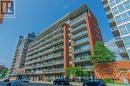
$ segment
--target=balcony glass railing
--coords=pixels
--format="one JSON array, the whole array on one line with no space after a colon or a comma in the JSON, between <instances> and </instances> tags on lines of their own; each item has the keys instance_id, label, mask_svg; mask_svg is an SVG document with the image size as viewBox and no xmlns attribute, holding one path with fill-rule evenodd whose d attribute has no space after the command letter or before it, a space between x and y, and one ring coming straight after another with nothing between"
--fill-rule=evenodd
<instances>
[{"instance_id":1,"label":"balcony glass railing","mask_svg":"<svg viewBox=\"0 0 130 86\"><path fill-rule=\"evenodd\" d=\"M52 36L51 38L48 39L48 40L44 40L44 41L39 43L38 46L36 46L30 49L29 49L30 51L35 49L43 44L45 44L46 42L53 40L54 38L57 38L57 37L62 35L62 33L59 33L59 34ZM42 40L43 40L43 39Z\"/></svg>"},{"instance_id":2,"label":"balcony glass railing","mask_svg":"<svg viewBox=\"0 0 130 86\"><path fill-rule=\"evenodd\" d=\"M74 34L74 38L75 38L83 34L87 34L87 31L85 30L83 31L82 31L76 34Z\"/></svg>"},{"instance_id":3,"label":"balcony glass railing","mask_svg":"<svg viewBox=\"0 0 130 86\"><path fill-rule=\"evenodd\" d=\"M72 32L82 28L87 26L86 25L84 22L83 24L81 24L76 27L72 29Z\"/></svg>"},{"instance_id":4,"label":"balcony glass railing","mask_svg":"<svg viewBox=\"0 0 130 86\"><path fill-rule=\"evenodd\" d=\"M75 53L82 52L86 51L90 49L90 45L83 45L85 46L81 46L74 48L74 51Z\"/></svg>"},{"instance_id":5,"label":"balcony glass railing","mask_svg":"<svg viewBox=\"0 0 130 86\"><path fill-rule=\"evenodd\" d=\"M75 45L88 41L88 38L84 38L74 41L74 45Z\"/></svg>"},{"instance_id":6,"label":"balcony glass railing","mask_svg":"<svg viewBox=\"0 0 130 86\"><path fill-rule=\"evenodd\" d=\"M73 20L72 20L70 25L72 26L80 22L85 20L84 16L80 16L78 17Z\"/></svg>"},{"instance_id":7,"label":"balcony glass railing","mask_svg":"<svg viewBox=\"0 0 130 86\"><path fill-rule=\"evenodd\" d=\"M73 60L75 60L75 62L81 61L85 61L90 60L89 57L77 57Z\"/></svg>"},{"instance_id":8,"label":"balcony glass railing","mask_svg":"<svg viewBox=\"0 0 130 86\"><path fill-rule=\"evenodd\" d=\"M55 41L50 44L49 44L46 46L39 48L38 50L31 53L30 54L30 55L34 53L39 51L43 50L47 51L44 49L46 49L51 46L57 43L62 41L64 39L60 39L60 40ZM28 60L29 58L33 58L38 55L34 55L29 57L28 56ZM51 50L51 49L50 48L50 50Z\"/></svg>"},{"instance_id":9,"label":"balcony glass railing","mask_svg":"<svg viewBox=\"0 0 130 86\"><path fill-rule=\"evenodd\" d=\"M109 23L116 21L112 18L110 18L109 21Z\"/></svg>"},{"instance_id":10,"label":"balcony glass railing","mask_svg":"<svg viewBox=\"0 0 130 86\"><path fill-rule=\"evenodd\" d=\"M54 31L51 31L53 32L46 35L47 36L41 37L43 38L39 40L32 44L31 44L30 48L31 47L33 46L42 40L46 38L51 35L52 35L56 34L54 33L57 32L62 29L61 27L59 28ZM34 48L35 47L33 47L33 48Z\"/></svg>"}]
</instances>

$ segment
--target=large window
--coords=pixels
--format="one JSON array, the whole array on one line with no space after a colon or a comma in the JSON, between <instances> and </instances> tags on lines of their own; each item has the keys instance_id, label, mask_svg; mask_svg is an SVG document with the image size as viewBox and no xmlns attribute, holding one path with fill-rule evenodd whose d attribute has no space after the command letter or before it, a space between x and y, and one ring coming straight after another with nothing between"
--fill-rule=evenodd
<instances>
[{"instance_id":1,"label":"large window","mask_svg":"<svg viewBox=\"0 0 130 86\"><path fill-rule=\"evenodd\" d=\"M119 28L121 35L123 35L127 34L127 30L125 26L120 26Z\"/></svg>"},{"instance_id":2,"label":"large window","mask_svg":"<svg viewBox=\"0 0 130 86\"><path fill-rule=\"evenodd\" d=\"M121 16L116 16L118 17L115 17L117 24L121 24L123 22Z\"/></svg>"},{"instance_id":3,"label":"large window","mask_svg":"<svg viewBox=\"0 0 130 86\"><path fill-rule=\"evenodd\" d=\"M130 37L125 37L124 39L123 37L125 45L126 47L130 47Z\"/></svg>"},{"instance_id":4,"label":"large window","mask_svg":"<svg viewBox=\"0 0 130 86\"><path fill-rule=\"evenodd\" d=\"M120 13L125 11L126 10L130 9L130 1L129 0L124 3L117 6L113 8L112 9L113 15L116 15ZM114 0L118 3L120 3L122 1L120 0Z\"/></svg>"},{"instance_id":5,"label":"large window","mask_svg":"<svg viewBox=\"0 0 130 86\"><path fill-rule=\"evenodd\" d=\"M124 0L109 0L109 3L111 7L115 6L115 5L120 3Z\"/></svg>"},{"instance_id":6,"label":"large window","mask_svg":"<svg viewBox=\"0 0 130 86\"><path fill-rule=\"evenodd\" d=\"M130 33L130 23L127 24L119 27L119 29L121 33L121 35L124 35Z\"/></svg>"},{"instance_id":7,"label":"large window","mask_svg":"<svg viewBox=\"0 0 130 86\"><path fill-rule=\"evenodd\" d=\"M124 3L125 10L126 9L130 9L130 1L128 0L128 1Z\"/></svg>"},{"instance_id":8,"label":"large window","mask_svg":"<svg viewBox=\"0 0 130 86\"><path fill-rule=\"evenodd\" d=\"M115 6L112 10L114 16L115 15L119 13L119 11L117 7L116 8Z\"/></svg>"},{"instance_id":9,"label":"large window","mask_svg":"<svg viewBox=\"0 0 130 86\"><path fill-rule=\"evenodd\" d=\"M126 25L126 27L129 33L130 33L130 23Z\"/></svg>"},{"instance_id":10,"label":"large window","mask_svg":"<svg viewBox=\"0 0 130 86\"><path fill-rule=\"evenodd\" d=\"M115 19L117 23L118 24L125 23L123 22L128 22L130 19L130 13L128 12L126 13L125 13L119 16L115 17Z\"/></svg>"}]
</instances>

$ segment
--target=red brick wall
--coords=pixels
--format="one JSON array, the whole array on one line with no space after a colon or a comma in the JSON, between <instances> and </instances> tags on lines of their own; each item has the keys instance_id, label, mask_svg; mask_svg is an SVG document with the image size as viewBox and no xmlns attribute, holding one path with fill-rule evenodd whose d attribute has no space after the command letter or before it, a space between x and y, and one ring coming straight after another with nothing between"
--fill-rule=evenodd
<instances>
[{"instance_id":1,"label":"red brick wall","mask_svg":"<svg viewBox=\"0 0 130 86\"><path fill-rule=\"evenodd\" d=\"M130 61L118 61L114 62L107 64L98 65L94 67L95 69L94 70L96 77L101 79L104 78L111 78L116 80L117 79L119 81L123 81L124 78L129 78L130 80L130 72L127 70L130 70Z\"/></svg>"}]
</instances>

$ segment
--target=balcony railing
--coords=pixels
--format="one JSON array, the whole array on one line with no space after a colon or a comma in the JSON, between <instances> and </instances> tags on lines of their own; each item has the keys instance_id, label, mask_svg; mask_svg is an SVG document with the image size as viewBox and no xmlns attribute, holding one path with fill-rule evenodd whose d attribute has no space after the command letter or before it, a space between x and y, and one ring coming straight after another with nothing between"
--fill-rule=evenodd
<instances>
[{"instance_id":1,"label":"balcony railing","mask_svg":"<svg viewBox=\"0 0 130 86\"><path fill-rule=\"evenodd\" d=\"M71 21L70 27L71 26L72 27L81 22L85 21L84 15L83 17L82 15L78 17Z\"/></svg>"},{"instance_id":2,"label":"balcony railing","mask_svg":"<svg viewBox=\"0 0 130 86\"><path fill-rule=\"evenodd\" d=\"M35 47L39 48L38 47L40 48L41 45L47 45L49 42L53 41L55 40L53 39L57 39L55 38L62 36L62 32L61 34L58 34L52 37L52 38L41 43L40 44L40 45ZM30 55L38 51L39 49L36 49L36 51L31 52L27 55ZM53 43L54 43L55 42L53 42Z\"/></svg>"},{"instance_id":3,"label":"balcony railing","mask_svg":"<svg viewBox=\"0 0 130 86\"><path fill-rule=\"evenodd\" d=\"M86 34L86 36L88 32L87 31L84 31L80 32L75 35L74 34L74 39L78 37L78 38L83 35Z\"/></svg>"},{"instance_id":4,"label":"balcony railing","mask_svg":"<svg viewBox=\"0 0 130 86\"><path fill-rule=\"evenodd\" d=\"M80 62L89 61L91 59L88 57L80 58L79 56L79 58L75 58L74 62L75 61L76 62Z\"/></svg>"},{"instance_id":5,"label":"balcony railing","mask_svg":"<svg viewBox=\"0 0 130 86\"><path fill-rule=\"evenodd\" d=\"M50 57L52 58L42 57L42 59L39 59L27 62L26 64L32 64L45 61L50 60L56 58L64 56L62 55L53 55L55 56Z\"/></svg>"},{"instance_id":6,"label":"balcony railing","mask_svg":"<svg viewBox=\"0 0 130 86\"><path fill-rule=\"evenodd\" d=\"M26 67L26 69L41 68L52 66L59 65L63 64L63 61L53 61L55 62L50 63L52 62L48 63L47 63L39 65L35 65Z\"/></svg>"},{"instance_id":7,"label":"balcony railing","mask_svg":"<svg viewBox=\"0 0 130 86\"><path fill-rule=\"evenodd\" d=\"M53 33L48 34L43 38L37 41L33 44L30 45L32 46L29 46L29 48L36 44L37 43L46 38L55 34L55 32L59 32L57 31L62 30L62 28L58 28L57 30L53 31ZM33 48L35 48L34 46ZM31 47L31 49L32 49L32 48Z\"/></svg>"},{"instance_id":8,"label":"balcony railing","mask_svg":"<svg viewBox=\"0 0 130 86\"><path fill-rule=\"evenodd\" d=\"M80 30L80 31L85 28L87 28L85 23L81 24L78 26L72 29L71 32L76 32L74 31Z\"/></svg>"}]
</instances>

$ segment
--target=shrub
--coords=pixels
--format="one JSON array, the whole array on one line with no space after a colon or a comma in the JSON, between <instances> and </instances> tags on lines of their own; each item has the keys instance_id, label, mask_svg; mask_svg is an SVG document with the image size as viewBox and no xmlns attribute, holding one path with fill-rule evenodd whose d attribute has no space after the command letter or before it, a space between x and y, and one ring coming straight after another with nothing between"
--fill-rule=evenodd
<instances>
[{"instance_id":1,"label":"shrub","mask_svg":"<svg viewBox=\"0 0 130 86\"><path fill-rule=\"evenodd\" d=\"M106 78L102 80L106 83L113 83L113 80L110 78Z\"/></svg>"}]
</instances>

